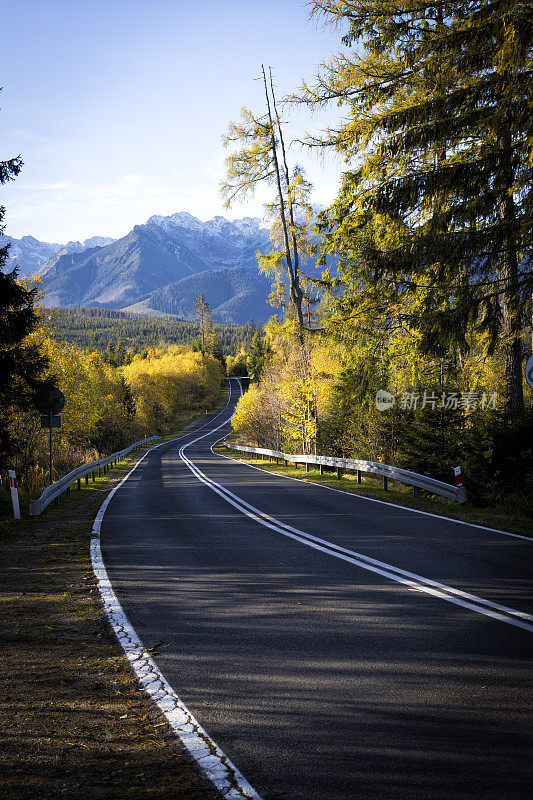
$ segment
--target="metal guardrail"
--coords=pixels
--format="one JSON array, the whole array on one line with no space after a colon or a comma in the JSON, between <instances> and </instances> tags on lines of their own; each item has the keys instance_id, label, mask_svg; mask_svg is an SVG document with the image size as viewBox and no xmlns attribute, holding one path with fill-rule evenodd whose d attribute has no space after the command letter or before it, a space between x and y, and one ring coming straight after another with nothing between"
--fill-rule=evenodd
<instances>
[{"instance_id":1,"label":"metal guardrail","mask_svg":"<svg viewBox=\"0 0 533 800\"><path fill-rule=\"evenodd\" d=\"M387 489L389 479L401 482L412 486L415 494L421 489L456 501L460 503L465 503L467 499L465 489L462 485L456 486L416 473L376 462L321 456L297 454L288 454L268 449L234 445L224 442L225 446L238 452L253 453L285 461L286 463L303 464L308 471L309 465L318 465L322 475L324 466L337 468L337 478L343 470L350 470L357 471L359 484L361 480L361 473L365 472L382 476L384 488Z\"/></svg>"},{"instance_id":2,"label":"metal guardrail","mask_svg":"<svg viewBox=\"0 0 533 800\"><path fill-rule=\"evenodd\" d=\"M38 500L30 500L30 515L38 515L55 499L65 491L69 492L72 485L77 482L80 489L81 478L85 476L87 484L89 473L93 473L93 481L95 477L94 473L98 470L100 475L100 472L113 462L119 461L137 447L160 437L154 436L139 441L126 448L121 451L112 454L98 461L82 465L63 476L57 481L47 487Z\"/></svg>"}]
</instances>

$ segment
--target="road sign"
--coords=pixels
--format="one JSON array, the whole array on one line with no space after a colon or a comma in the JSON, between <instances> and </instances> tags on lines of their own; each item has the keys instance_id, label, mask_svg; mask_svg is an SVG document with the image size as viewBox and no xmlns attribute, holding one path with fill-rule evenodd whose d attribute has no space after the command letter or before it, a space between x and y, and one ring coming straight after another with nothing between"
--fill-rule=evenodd
<instances>
[{"instance_id":1,"label":"road sign","mask_svg":"<svg viewBox=\"0 0 533 800\"><path fill-rule=\"evenodd\" d=\"M58 415L53 415L47 414L49 415L41 415L41 428L61 428L61 417Z\"/></svg>"},{"instance_id":2,"label":"road sign","mask_svg":"<svg viewBox=\"0 0 533 800\"><path fill-rule=\"evenodd\" d=\"M58 388L54 388L56 389L51 390L49 397L50 397L50 410L53 415L59 414L62 411L65 404L65 397L63 393Z\"/></svg>"},{"instance_id":3,"label":"road sign","mask_svg":"<svg viewBox=\"0 0 533 800\"><path fill-rule=\"evenodd\" d=\"M47 392L39 398L38 409L43 415L48 415L50 412L55 415L61 412L65 404L65 396L58 388L54 388Z\"/></svg>"},{"instance_id":4,"label":"road sign","mask_svg":"<svg viewBox=\"0 0 533 800\"><path fill-rule=\"evenodd\" d=\"M533 389L533 355L531 355L526 363L525 370L525 377L527 382L529 386Z\"/></svg>"}]
</instances>

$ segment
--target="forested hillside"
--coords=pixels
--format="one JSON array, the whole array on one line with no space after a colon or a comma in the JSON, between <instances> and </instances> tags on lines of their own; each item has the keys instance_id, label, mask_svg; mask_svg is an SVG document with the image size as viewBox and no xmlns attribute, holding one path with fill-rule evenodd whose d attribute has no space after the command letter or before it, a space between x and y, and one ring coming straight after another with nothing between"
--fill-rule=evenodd
<instances>
[{"instance_id":1,"label":"forested hillside","mask_svg":"<svg viewBox=\"0 0 533 800\"><path fill-rule=\"evenodd\" d=\"M109 342L116 344L121 339L128 349L135 347L139 351L147 347L162 347L174 344L190 344L198 338L200 332L198 323L163 317L144 316L106 309L91 308L50 309L49 329L52 335L59 340L73 343L80 347L93 349L100 353L104 352ZM248 347L257 328L253 322L242 326L214 324L213 328L224 353L228 355L237 352L242 345Z\"/></svg>"}]
</instances>

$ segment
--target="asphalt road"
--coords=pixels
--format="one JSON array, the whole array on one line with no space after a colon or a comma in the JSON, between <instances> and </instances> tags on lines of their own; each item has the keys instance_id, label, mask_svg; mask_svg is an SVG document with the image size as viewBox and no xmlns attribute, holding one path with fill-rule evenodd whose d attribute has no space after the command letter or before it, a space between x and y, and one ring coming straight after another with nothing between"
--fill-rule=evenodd
<instances>
[{"instance_id":1,"label":"asphalt road","mask_svg":"<svg viewBox=\"0 0 533 800\"><path fill-rule=\"evenodd\" d=\"M227 411L181 438L153 451L114 495L102 523L102 550L108 573L122 606L146 646L162 641L155 659L163 674L206 730L265 800L388 800L392 798L514 800L531 796L531 657L533 650L533 624L500 606L532 614L531 542L439 519L269 474L214 454L210 449L229 427L208 432L229 417L238 393L234 384ZM247 508L243 514L242 501L281 523L281 527ZM480 604L456 593L464 592L494 604ZM401 584L405 571L420 577ZM329 542L323 546L304 534ZM436 589L430 580L449 588Z\"/></svg>"}]
</instances>

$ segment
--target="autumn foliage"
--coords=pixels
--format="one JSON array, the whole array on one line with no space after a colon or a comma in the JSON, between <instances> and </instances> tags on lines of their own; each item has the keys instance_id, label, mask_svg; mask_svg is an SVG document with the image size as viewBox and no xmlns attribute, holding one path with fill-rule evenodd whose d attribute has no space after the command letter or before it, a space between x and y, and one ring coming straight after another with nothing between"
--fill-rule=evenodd
<instances>
[{"instance_id":1,"label":"autumn foliage","mask_svg":"<svg viewBox=\"0 0 533 800\"><path fill-rule=\"evenodd\" d=\"M175 345L165 349L150 349L135 356L127 366L114 367L105 362L99 353L52 339L43 327L29 337L48 361L47 374L53 375L66 400L61 416L61 428L54 430L54 479L78 465L115 451L145 436L169 434L185 416L210 408L218 397L223 372L220 361L211 356L192 351L185 346ZM10 465L16 469L20 484L31 491L41 490L48 482L48 431L41 428L39 411L32 406L23 410L13 408L9 424L16 446Z\"/></svg>"}]
</instances>

